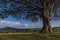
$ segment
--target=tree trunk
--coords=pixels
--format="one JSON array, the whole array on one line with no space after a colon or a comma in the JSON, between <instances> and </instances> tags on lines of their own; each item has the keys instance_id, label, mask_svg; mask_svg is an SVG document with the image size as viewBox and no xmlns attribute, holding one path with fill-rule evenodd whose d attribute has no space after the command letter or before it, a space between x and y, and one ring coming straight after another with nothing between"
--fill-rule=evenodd
<instances>
[{"instance_id":1,"label":"tree trunk","mask_svg":"<svg viewBox=\"0 0 60 40\"><path fill-rule=\"evenodd\" d=\"M43 15L42 19L43 17L43 25L42 32L52 32L52 28L50 22L50 15L49 6L50 8L49 4L51 3L46 4L48 3L45 1L44 2L44 13L41 15Z\"/></svg>"},{"instance_id":2,"label":"tree trunk","mask_svg":"<svg viewBox=\"0 0 60 40\"><path fill-rule=\"evenodd\" d=\"M43 18L44 20L43 21L43 25L42 32L52 32L52 28L49 20L48 19L50 18Z\"/></svg>"}]
</instances>

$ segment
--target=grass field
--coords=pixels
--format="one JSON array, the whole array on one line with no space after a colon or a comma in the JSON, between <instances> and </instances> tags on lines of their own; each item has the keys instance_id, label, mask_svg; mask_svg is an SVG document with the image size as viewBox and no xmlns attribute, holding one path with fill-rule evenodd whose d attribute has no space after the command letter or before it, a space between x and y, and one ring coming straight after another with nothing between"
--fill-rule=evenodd
<instances>
[{"instance_id":1,"label":"grass field","mask_svg":"<svg viewBox=\"0 0 60 40\"><path fill-rule=\"evenodd\" d=\"M60 40L60 28L55 28L57 29L53 29L55 30L51 33L42 33L32 32L24 33L22 32L18 33L20 32L16 33L0 33L0 40Z\"/></svg>"},{"instance_id":2,"label":"grass field","mask_svg":"<svg viewBox=\"0 0 60 40\"><path fill-rule=\"evenodd\" d=\"M52 33L5 33L1 34L0 32L0 40L60 40L60 32L54 32Z\"/></svg>"}]
</instances>

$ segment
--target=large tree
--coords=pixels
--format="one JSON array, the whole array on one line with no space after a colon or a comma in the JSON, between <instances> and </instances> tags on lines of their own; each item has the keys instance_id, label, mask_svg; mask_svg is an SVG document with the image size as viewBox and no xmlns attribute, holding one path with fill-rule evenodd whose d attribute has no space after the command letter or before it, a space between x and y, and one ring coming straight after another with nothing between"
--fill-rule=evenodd
<instances>
[{"instance_id":1,"label":"large tree","mask_svg":"<svg viewBox=\"0 0 60 40\"><path fill-rule=\"evenodd\" d=\"M55 2L60 0L0 0L0 18L4 19L5 18L9 16L10 15L16 18L17 19L21 19L21 18L29 20L32 20L34 22L38 21L40 19L40 17L43 22L43 27L41 31L44 32L52 32L52 28L50 23L51 17L51 15L53 15L52 11L53 12L58 16L56 11L57 7L57 6L55 5L59 3Z\"/></svg>"}]
</instances>

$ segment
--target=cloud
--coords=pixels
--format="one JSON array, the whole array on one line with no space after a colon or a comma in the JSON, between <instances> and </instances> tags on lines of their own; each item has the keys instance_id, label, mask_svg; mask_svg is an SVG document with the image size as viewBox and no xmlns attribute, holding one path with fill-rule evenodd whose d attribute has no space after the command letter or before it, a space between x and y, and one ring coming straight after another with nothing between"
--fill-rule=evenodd
<instances>
[{"instance_id":1,"label":"cloud","mask_svg":"<svg viewBox=\"0 0 60 40\"><path fill-rule=\"evenodd\" d=\"M27 22L20 22L22 21L18 22L10 21L4 20L0 20L0 28L7 27L20 28L38 28L42 27L42 22L33 23ZM56 21L52 20L51 23L52 26L60 26L60 20Z\"/></svg>"},{"instance_id":2,"label":"cloud","mask_svg":"<svg viewBox=\"0 0 60 40\"><path fill-rule=\"evenodd\" d=\"M36 23L24 22L17 22L4 20L0 20L0 28L7 27L19 28L39 28L41 25L40 21L38 24L38 22Z\"/></svg>"},{"instance_id":3,"label":"cloud","mask_svg":"<svg viewBox=\"0 0 60 40\"><path fill-rule=\"evenodd\" d=\"M4 20L0 20L0 28L5 27L12 27L21 28L25 28L29 26L28 24L19 22L8 21Z\"/></svg>"}]
</instances>

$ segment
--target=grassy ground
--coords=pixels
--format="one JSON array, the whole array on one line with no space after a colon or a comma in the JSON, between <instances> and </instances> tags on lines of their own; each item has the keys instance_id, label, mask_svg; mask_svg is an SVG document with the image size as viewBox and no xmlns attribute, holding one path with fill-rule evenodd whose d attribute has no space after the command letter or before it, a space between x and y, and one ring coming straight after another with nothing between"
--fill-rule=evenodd
<instances>
[{"instance_id":1,"label":"grassy ground","mask_svg":"<svg viewBox=\"0 0 60 40\"><path fill-rule=\"evenodd\" d=\"M36 33L32 32L26 33L20 33L22 32L18 33L0 33L0 40L60 40L60 29L55 29L53 33Z\"/></svg>"},{"instance_id":2,"label":"grassy ground","mask_svg":"<svg viewBox=\"0 0 60 40\"><path fill-rule=\"evenodd\" d=\"M15 34L10 33L6 33L0 34L0 40L60 40L60 32L55 32L51 33L38 33L40 34L36 33L13 33Z\"/></svg>"}]
</instances>

